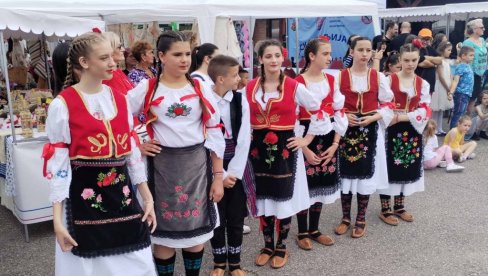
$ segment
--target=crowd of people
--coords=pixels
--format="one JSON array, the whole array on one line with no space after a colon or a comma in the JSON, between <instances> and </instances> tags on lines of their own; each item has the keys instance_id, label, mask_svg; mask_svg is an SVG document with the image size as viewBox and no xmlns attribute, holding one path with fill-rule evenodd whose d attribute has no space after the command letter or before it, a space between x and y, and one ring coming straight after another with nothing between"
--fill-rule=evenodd
<instances>
[{"instance_id":1,"label":"crowd of people","mask_svg":"<svg viewBox=\"0 0 488 276\"><path fill-rule=\"evenodd\" d=\"M251 80L235 58L219 54L219 49L213 44L194 45L188 33L170 30L161 33L155 46L143 41L136 42L131 49L124 49L118 36L110 32L89 32L54 50L57 80L65 80L63 89L50 105L47 124L48 143L44 150L44 174L50 181L56 239L56 275L84 275L96 272L101 275L174 275L177 249L181 249L186 275L200 275L205 242L210 241L214 265L211 275L247 275L240 266L245 216L258 218L264 246L256 251L255 265L279 269L287 264L289 256L287 242L293 216L297 219L298 233L295 239L300 249L309 251L315 246L332 246L335 238L320 230L320 216L325 206L341 199L342 219L336 223L334 234L362 238L367 230L367 209L371 195L377 193L382 207L376 213L383 222L393 226L414 221L414 215L408 210L405 197L424 190L424 170L444 167L449 173L465 169L456 163L475 158L476 139L488 137L488 92L481 92L481 77L487 68L487 48L482 36L484 28L479 19L467 23L467 39L460 45L451 45L443 34L434 36L429 29L422 29L417 36L410 34L409 22L398 24L388 23L384 34L373 39L356 35L351 36L344 61L345 67L337 76L322 73L331 63L332 48L327 36L310 40L304 48L304 67L296 78L289 77L281 70L284 60L282 44L276 40L265 40L258 43L256 51L260 66L258 76ZM443 130L444 113L453 109L448 133ZM351 212L354 194L357 200L357 211L354 222ZM458 48L457 60L449 60L453 46ZM140 139L141 128L146 130L148 138ZM125 60L125 72L117 67ZM439 147L439 135L446 137Z\"/></svg>"}]
</instances>

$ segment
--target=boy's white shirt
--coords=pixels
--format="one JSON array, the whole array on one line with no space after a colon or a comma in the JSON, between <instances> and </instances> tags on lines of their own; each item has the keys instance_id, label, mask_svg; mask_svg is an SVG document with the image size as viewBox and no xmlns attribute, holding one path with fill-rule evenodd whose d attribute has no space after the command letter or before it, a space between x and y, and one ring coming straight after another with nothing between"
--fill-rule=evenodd
<instances>
[{"instance_id":1,"label":"boy's white shirt","mask_svg":"<svg viewBox=\"0 0 488 276\"><path fill-rule=\"evenodd\" d=\"M248 102L245 94L242 94L242 108L241 125L237 139L237 143L234 156L229 163L227 170L224 170L223 178L225 179L229 174L241 180L247 163L249 153L251 138L250 111ZM219 96L217 93L213 92L214 98L220 112L221 119L225 128L224 139L232 139L233 135L231 126L230 109L230 104L234 96L232 91L228 91L223 97Z\"/></svg>"}]
</instances>

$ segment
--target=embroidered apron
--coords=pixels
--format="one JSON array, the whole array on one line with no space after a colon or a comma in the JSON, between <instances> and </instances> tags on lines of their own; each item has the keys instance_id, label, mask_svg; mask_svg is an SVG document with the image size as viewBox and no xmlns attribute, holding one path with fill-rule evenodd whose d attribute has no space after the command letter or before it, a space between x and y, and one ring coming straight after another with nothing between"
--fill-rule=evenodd
<instances>
[{"instance_id":1,"label":"embroidered apron","mask_svg":"<svg viewBox=\"0 0 488 276\"><path fill-rule=\"evenodd\" d=\"M327 196L335 193L339 188L337 169L337 159L338 149L333 158L326 165L323 160L319 165L311 165L305 159L305 166L310 197L323 196ZM316 136L308 146L308 148L318 156L319 155L327 150L332 144L334 140L335 132L333 130L325 135ZM307 133L310 122L309 120L304 120L299 123L305 126L305 133Z\"/></svg>"},{"instance_id":2,"label":"embroidered apron","mask_svg":"<svg viewBox=\"0 0 488 276\"><path fill-rule=\"evenodd\" d=\"M390 183L403 184L412 183L420 179L422 172L422 165L423 143L422 135L417 132L409 122L401 122L387 128L387 157L388 177Z\"/></svg>"},{"instance_id":3,"label":"embroidered apron","mask_svg":"<svg viewBox=\"0 0 488 276\"><path fill-rule=\"evenodd\" d=\"M129 179L125 158L120 159L78 160L71 161L72 173L72 180L66 207L68 230L79 245L72 250L73 254L82 257L95 257L121 254L135 251L150 246L149 230L147 224L142 222L143 212L138 202Z\"/></svg>"},{"instance_id":4,"label":"embroidered apron","mask_svg":"<svg viewBox=\"0 0 488 276\"><path fill-rule=\"evenodd\" d=\"M339 149L339 159L340 177L348 179L368 179L373 176L375 169L374 165L376 152L376 146L378 131L378 122L374 122L365 127L355 126L353 127L349 126L344 137L341 138Z\"/></svg>"},{"instance_id":5,"label":"embroidered apron","mask_svg":"<svg viewBox=\"0 0 488 276\"><path fill-rule=\"evenodd\" d=\"M293 130L287 130L279 131L264 129L259 130L253 130L253 137L251 143L250 152L251 162L255 173L256 189L256 195L257 199L271 199L277 201L286 201L292 198L294 186L297 161L297 153L286 148L287 140L295 135Z\"/></svg>"},{"instance_id":6,"label":"embroidered apron","mask_svg":"<svg viewBox=\"0 0 488 276\"><path fill-rule=\"evenodd\" d=\"M161 152L154 157L148 157L148 181L155 203L155 210L158 226L152 235L157 237L175 239L182 239L195 237L212 232L216 224L217 213L213 203L208 196L212 180L210 155L208 151L202 143L193 146L178 148L161 147Z\"/></svg>"}]
</instances>

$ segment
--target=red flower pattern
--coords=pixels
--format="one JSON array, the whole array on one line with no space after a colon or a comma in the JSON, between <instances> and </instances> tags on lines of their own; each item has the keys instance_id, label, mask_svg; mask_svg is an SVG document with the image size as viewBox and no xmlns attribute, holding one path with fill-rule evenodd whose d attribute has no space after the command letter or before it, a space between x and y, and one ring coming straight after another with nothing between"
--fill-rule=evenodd
<instances>
[{"instance_id":1,"label":"red flower pattern","mask_svg":"<svg viewBox=\"0 0 488 276\"><path fill-rule=\"evenodd\" d=\"M254 158L258 158L259 154L258 150L257 148L253 148L250 153L250 155Z\"/></svg>"},{"instance_id":2,"label":"red flower pattern","mask_svg":"<svg viewBox=\"0 0 488 276\"><path fill-rule=\"evenodd\" d=\"M272 145L276 144L278 141L278 137L275 133L270 131L265 136L263 142L264 140L264 143Z\"/></svg>"},{"instance_id":3,"label":"red flower pattern","mask_svg":"<svg viewBox=\"0 0 488 276\"><path fill-rule=\"evenodd\" d=\"M184 110L182 107L177 107L172 111L176 114L174 115L181 116L183 114Z\"/></svg>"},{"instance_id":4,"label":"red flower pattern","mask_svg":"<svg viewBox=\"0 0 488 276\"><path fill-rule=\"evenodd\" d=\"M282 154L283 159L288 159L289 157L289 151L287 149L283 149Z\"/></svg>"},{"instance_id":5,"label":"red flower pattern","mask_svg":"<svg viewBox=\"0 0 488 276\"><path fill-rule=\"evenodd\" d=\"M179 203L185 203L188 199L188 194L181 194L179 197Z\"/></svg>"}]
</instances>

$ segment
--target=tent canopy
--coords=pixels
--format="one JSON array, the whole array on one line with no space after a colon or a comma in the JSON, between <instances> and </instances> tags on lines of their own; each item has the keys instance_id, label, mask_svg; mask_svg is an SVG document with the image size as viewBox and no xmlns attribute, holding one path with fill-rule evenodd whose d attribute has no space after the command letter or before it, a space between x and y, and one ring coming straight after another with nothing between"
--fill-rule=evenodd
<instances>
[{"instance_id":1,"label":"tent canopy","mask_svg":"<svg viewBox=\"0 0 488 276\"><path fill-rule=\"evenodd\" d=\"M43 34L47 37L73 37L89 31L96 27L101 29L105 29L105 22L98 20L85 19L35 12L19 10L12 10L0 8L0 31L4 31L4 37L20 37L24 38L37 37Z\"/></svg>"}]
</instances>

